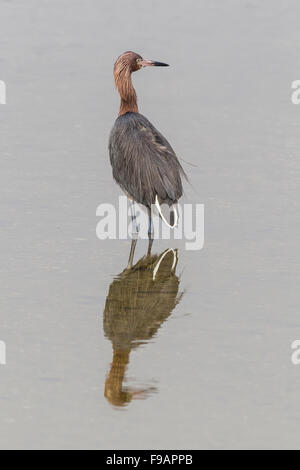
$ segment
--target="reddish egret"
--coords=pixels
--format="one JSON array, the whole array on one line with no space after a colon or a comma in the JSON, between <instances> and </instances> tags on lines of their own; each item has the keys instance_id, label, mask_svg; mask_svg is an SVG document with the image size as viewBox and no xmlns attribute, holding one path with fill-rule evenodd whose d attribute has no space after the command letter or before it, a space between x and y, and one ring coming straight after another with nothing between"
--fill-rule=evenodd
<instances>
[{"instance_id":1,"label":"reddish egret","mask_svg":"<svg viewBox=\"0 0 300 470\"><path fill-rule=\"evenodd\" d=\"M165 63L144 59L138 54L131 51L127 51L118 57L114 65L114 78L121 100L119 114L112 129L109 140L109 154L114 178L131 201L131 214L135 235L138 231L134 207L134 201L147 207L149 222L148 230L149 242L148 254L150 254L153 237L153 226L151 216L151 206L155 204L163 221L173 229L177 224L178 214L176 206L178 200L182 195L182 187L181 176L184 172L172 147L163 135L142 115L138 111L136 92L132 84L131 74L146 66L168 66ZM161 204L166 204L171 208L170 217L170 223L168 223L161 210ZM136 241L136 237L133 237L129 259L128 267L131 268Z\"/></svg>"}]
</instances>

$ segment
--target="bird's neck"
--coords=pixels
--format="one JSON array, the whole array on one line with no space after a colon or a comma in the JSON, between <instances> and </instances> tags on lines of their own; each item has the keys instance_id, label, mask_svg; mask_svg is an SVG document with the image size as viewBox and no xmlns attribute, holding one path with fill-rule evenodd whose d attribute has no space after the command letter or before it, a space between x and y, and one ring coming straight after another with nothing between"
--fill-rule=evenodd
<instances>
[{"instance_id":1,"label":"bird's neck","mask_svg":"<svg viewBox=\"0 0 300 470\"><path fill-rule=\"evenodd\" d=\"M114 348L113 360L110 371L106 379L104 395L110 402L114 404L121 405L126 403L126 399L128 394L123 389L123 383L125 375L126 368L129 361L130 349L119 350Z\"/></svg>"},{"instance_id":2,"label":"bird's neck","mask_svg":"<svg viewBox=\"0 0 300 470\"><path fill-rule=\"evenodd\" d=\"M128 112L138 112L137 100L137 96L131 80L131 75L130 71L126 70L121 73L115 78L116 85L120 95L121 100L120 105L120 110L118 116L120 116Z\"/></svg>"}]
</instances>

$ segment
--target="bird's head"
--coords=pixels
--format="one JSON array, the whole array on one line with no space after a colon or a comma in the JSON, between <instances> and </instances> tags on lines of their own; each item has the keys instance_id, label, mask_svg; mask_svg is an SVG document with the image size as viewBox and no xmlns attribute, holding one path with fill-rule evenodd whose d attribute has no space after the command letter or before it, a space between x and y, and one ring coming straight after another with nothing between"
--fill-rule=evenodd
<instances>
[{"instance_id":1,"label":"bird's head","mask_svg":"<svg viewBox=\"0 0 300 470\"><path fill-rule=\"evenodd\" d=\"M116 61L114 65L114 74L115 78L123 72L131 73L139 70L143 67L150 66L168 66L168 64L161 62L159 62L142 58L139 54L131 51L127 51L120 55Z\"/></svg>"},{"instance_id":2,"label":"bird's head","mask_svg":"<svg viewBox=\"0 0 300 470\"><path fill-rule=\"evenodd\" d=\"M131 73L136 71L146 66L167 66L168 64L163 63L142 58L139 54L128 50L118 57L114 65L114 77L116 88L118 89L121 99L121 103L119 116L128 112L138 112L136 93L131 82Z\"/></svg>"}]
</instances>

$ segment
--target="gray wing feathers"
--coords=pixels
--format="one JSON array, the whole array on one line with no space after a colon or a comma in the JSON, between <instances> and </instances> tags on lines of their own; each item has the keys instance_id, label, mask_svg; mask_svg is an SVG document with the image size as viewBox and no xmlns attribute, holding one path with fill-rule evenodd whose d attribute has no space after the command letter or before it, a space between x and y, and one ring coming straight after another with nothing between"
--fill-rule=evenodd
<instances>
[{"instance_id":1,"label":"gray wing feathers","mask_svg":"<svg viewBox=\"0 0 300 470\"><path fill-rule=\"evenodd\" d=\"M155 197L157 194L161 202L165 202L171 204L177 201L182 195L182 189L181 176L184 172L172 148L166 139L155 128L146 118L138 113L127 113L117 119L111 133L109 143L109 152L114 178L122 188L138 202L148 206L155 203Z\"/></svg>"}]
</instances>

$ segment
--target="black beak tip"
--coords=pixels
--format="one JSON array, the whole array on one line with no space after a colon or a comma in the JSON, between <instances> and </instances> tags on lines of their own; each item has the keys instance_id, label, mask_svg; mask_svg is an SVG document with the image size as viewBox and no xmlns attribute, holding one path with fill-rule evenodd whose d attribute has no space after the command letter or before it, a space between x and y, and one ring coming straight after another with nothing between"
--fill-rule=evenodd
<instances>
[{"instance_id":1,"label":"black beak tip","mask_svg":"<svg viewBox=\"0 0 300 470\"><path fill-rule=\"evenodd\" d=\"M168 66L170 65L162 62L160 62L154 61L154 66Z\"/></svg>"}]
</instances>

